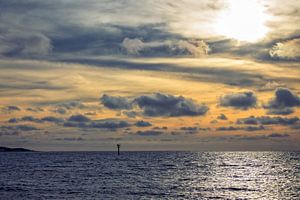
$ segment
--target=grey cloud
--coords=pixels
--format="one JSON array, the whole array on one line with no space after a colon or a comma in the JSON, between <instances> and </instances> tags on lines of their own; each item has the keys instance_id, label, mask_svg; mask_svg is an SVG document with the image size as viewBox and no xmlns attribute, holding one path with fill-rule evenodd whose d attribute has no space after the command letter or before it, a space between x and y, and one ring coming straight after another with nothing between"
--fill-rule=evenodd
<instances>
[{"instance_id":1,"label":"grey cloud","mask_svg":"<svg viewBox=\"0 0 300 200\"><path fill-rule=\"evenodd\" d=\"M286 115L292 113L293 113L293 107L295 107L300 106L300 97L299 97L287 88L277 88L275 92L275 98L271 99L264 107L269 110L268 113L273 114L279 114Z\"/></svg>"},{"instance_id":2,"label":"grey cloud","mask_svg":"<svg viewBox=\"0 0 300 200\"><path fill-rule=\"evenodd\" d=\"M191 99L187 99L181 96L178 97L170 95L158 93L154 93L156 94L148 95L143 95L139 97L138 97L134 100L137 104L143 111L143 114L147 116L165 116L169 117L182 116L192 116L203 115L208 111L208 107L204 105L198 104Z\"/></svg>"},{"instance_id":3,"label":"grey cloud","mask_svg":"<svg viewBox=\"0 0 300 200\"><path fill-rule=\"evenodd\" d=\"M221 113L217 118L217 119L222 120L228 120L227 116L225 114Z\"/></svg>"},{"instance_id":4,"label":"grey cloud","mask_svg":"<svg viewBox=\"0 0 300 200\"><path fill-rule=\"evenodd\" d=\"M287 134L273 133L271 134L269 134L268 137L271 138L282 138L291 137L289 136L291 135Z\"/></svg>"},{"instance_id":5,"label":"grey cloud","mask_svg":"<svg viewBox=\"0 0 300 200\"><path fill-rule=\"evenodd\" d=\"M44 122L61 123L64 122L64 119L59 118L51 116L48 116L44 117L40 120Z\"/></svg>"},{"instance_id":6,"label":"grey cloud","mask_svg":"<svg viewBox=\"0 0 300 200\"><path fill-rule=\"evenodd\" d=\"M183 131L188 134L195 134L199 131L198 128L199 127L181 127L180 130Z\"/></svg>"},{"instance_id":7,"label":"grey cloud","mask_svg":"<svg viewBox=\"0 0 300 200\"><path fill-rule=\"evenodd\" d=\"M14 126L0 126L0 130L3 131L31 131L40 130L34 126L30 125L16 125Z\"/></svg>"},{"instance_id":8,"label":"grey cloud","mask_svg":"<svg viewBox=\"0 0 300 200\"><path fill-rule=\"evenodd\" d=\"M11 106L6 106L2 108L1 107L1 111L5 113L9 113L16 112L21 110L22 109L17 106L9 105Z\"/></svg>"},{"instance_id":9,"label":"grey cloud","mask_svg":"<svg viewBox=\"0 0 300 200\"><path fill-rule=\"evenodd\" d=\"M110 120L92 120L82 115L75 115L70 117L69 117L68 121L66 121L63 125L66 127L88 128L104 129L108 129L112 131L116 130L116 129L129 127L132 125L126 121Z\"/></svg>"},{"instance_id":10,"label":"grey cloud","mask_svg":"<svg viewBox=\"0 0 300 200\"><path fill-rule=\"evenodd\" d=\"M153 125L149 122L141 120L142 121L138 121L134 124L138 127L148 127Z\"/></svg>"},{"instance_id":11,"label":"grey cloud","mask_svg":"<svg viewBox=\"0 0 300 200\"><path fill-rule=\"evenodd\" d=\"M277 108L268 108L268 110L267 114L276 115L288 115L293 113L294 111L294 109L290 107L281 107Z\"/></svg>"},{"instance_id":12,"label":"grey cloud","mask_svg":"<svg viewBox=\"0 0 300 200\"><path fill-rule=\"evenodd\" d=\"M123 41L122 44L122 45L126 50L129 54L138 55L141 50L145 48L145 44L139 39L136 38L132 39L126 37Z\"/></svg>"},{"instance_id":13,"label":"grey cloud","mask_svg":"<svg viewBox=\"0 0 300 200\"><path fill-rule=\"evenodd\" d=\"M128 98L116 96L110 96L106 94L104 94L100 99L100 100L105 107L112 109L130 109L132 108L132 104L130 100Z\"/></svg>"},{"instance_id":14,"label":"grey cloud","mask_svg":"<svg viewBox=\"0 0 300 200\"><path fill-rule=\"evenodd\" d=\"M64 102L58 103L54 105L56 107L51 111L62 115L66 114L70 111L76 109L84 109L87 107L84 104L79 101L66 101L68 102Z\"/></svg>"},{"instance_id":15,"label":"grey cloud","mask_svg":"<svg viewBox=\"0 0 300 200\"><path fill-rule=\"evenodd\" d=\"M26 122L41 123L47 122L56 123L63 123L64 121L64 119L51 116L47 116L42 118L38 118L31 116L23 116L25 117L17 118L12 118L7 121L10 123Z\"/></svg>"},{"instance_id":16,"label":"grey cloud","mask_svg":"<svg viewBox=\"0 0 300 200\"><path fill-rule=\"evenodd\" d=\"M93 122L91 125L92 128L103 128L110 129L125 128L131 126L131 124L130 124L126 121L106 121L104 122Z\"/></svg>"},{"instance_id":17,"label":"grey cloud","mask_svg":"<svg viewBox=\"0 0 300 200\"><path fill-rule=\"evenodd\" d=\"M142 114L146 116L164 116L168 117L183 116L198 116L203 115L207 112L209 108L205 105L201 104L197 104L194 100L185 98L181 96L175 96L166 94L158 93L154 93L156 94L143 95L136 97L132 101L128 98L122 97L115 97L106 95L101 98L103 103L109 108L114 109L119 108L117 109L124 108L132 108L133 105L137 105L142 111ZM136 111L132 111L135 113L129 112L131 113L123 113L126 114L135 114L131 117L136 117Z\"/></svg>"},{"instance_id":18,"label":"grey cloud","mask_svg":"<svg viewBox=\"0 0 300 200\"><path fill-rule=\"evenodd\" d=\"M167 130L169 128L165 126L161 127L156 127L158 126L154 127L151 129L156 130Z\"/></svg>"},{"instance_id":19,"label":"grey cloud","mask_svg":"<svg viewBox=\"0 0 300 200\"><path fill-rule=\"evenodd\" d=\"M42 112L45 110L39 107L34 108L30 107L29 107L25 110L33 112Z\"/></svg>"},{"instance_id":20,"label":"grey cloud","mask_svg":"<svg viewBox=\"0 0 300 200\"><path fill-rule=\"evenodd\" d=\"M79 114L80 115L73 115L68 118L68 121L75 122L90 122L91 120L87 117L83 115Z\"/></svg>"},{"instance_id":21,"label":"grey cloud","mask_svg":"<svg viewBox=\"0 0 300 200\"><path fill-rule=\"evenodd\" d=\"M68 110L75 109L73 108L78 108L82 109L86 107L86 106L79 101L67 101L69 102L64 102L56 104L57 107L60 108L64 108Z\"/></svg>"},{"instance_id":22,"label":"grey cloud","mask_svg":"<svg viewBox=\"0 0 300 200\"><path fill-rule=\"evenodd\" d=\"M158 136L163 134L165 132L153 130L147 130L145 131L138 131L134 134L141 136Z\"/></svg>"},{"instance_id":23,"label":"grey cloud","mask_svg":"<svg viewBox=\"0 0 300 200\"><path fill-rule=\"evenodd\" d=\"M125 48L126 52L133 55L138 55L142 54L143 56L148 55L155 54L155 51L160 52L164 54L177 55L192 55L196 57L200 57L204 55L207 55L210 51L209 45L202 40L188 40L178 39L168 40L160 41L162 40L156 41L144 42L140 39L136 38L131 39L126 37L123 41L122 44L123 48Z\"/></svg>"},{"instance_id":24,"label":"grey cloud","mask_svg":"<svg viewBox=\"0 0 300 200\"><path fill-rule=\"evenodd\" d=\"M219 137L219 139L224 140L229 140L229 141L233 140L237 140L241 141L245 140L246 141L259 140L276 139L282 139L290 137L290 135L288 134L270 133L272 134L264 135L256 135L252 136L240 135L235 135Z\"/></svg>"},{"instance_id":25,"label":"grey cloud","mask_svg":"<svg viewBox=\"0 0 300 200\"><path fill-rule=\"evenodd\" d=\"M249 91L249 92L234 93L225 95L220 98L220 105L226 107L232 107L242 109L247 109L253 107L255 107L257 102L257 99L254 93Z\"/></svg>"},{"instance_id":26,"label":"grey cloud","mask_svg":"<svg viewBox=\"0 0 300 200\"><path fill-rule=\"evenodd\" d=\"M71 137L69 138L55 138L55 140L60 141L84 141L85 139L81 137Z\"/></svg>"},{"instance_id":27,"label":"grey cloud","mask_svg":"<svg viewBox=\"0 0 300 200\"><path fill-rule=\"evenodd\" d=\"M270 56L274 58L285 59L289 60L290 59L295 60L299 60L300 58L300 38L296 38L294 39L288 40L286 41L278 42L271 48L269 52Z\"/></svg>"},{"instance_id":28,"label":"grey cloud","mask_svg":"<svg viewBox=\"0 0 300 200\"><path fill-rule=\"evenodd\" d=\"M237 123L240 124L254 124L271 125L277 124L284 125L292 125L298 122L299 120L299 118L297 117L286 118L280 117L271 117L267 116L257 117L251 116L247 118L241 118L237 120Z\"/></svg>"},{"instance_id":29,"label":"grey cloud","mask_svg":"<svg viewBox=\"0 0 300 200\"><path fill-rule=\"evenodd\" d=\"M134 118L139 115L139 113L135 111L123 111L122 113L128 117L130 118Z\"/></svg>"},{"instance_id":30,"label":"grey cloud","mask_svg":"<svg viewBox=\"0 0 300 200\"><path fill-rule=\"evenodd\" d=\"M265 130L265 127L261 125L262 126L253 126L237 127L232 126L226 127L220 127L215 130L219 131L236 131L240 130L251 131L249 132L254 131Z\"/></svg>"}]
</instances>

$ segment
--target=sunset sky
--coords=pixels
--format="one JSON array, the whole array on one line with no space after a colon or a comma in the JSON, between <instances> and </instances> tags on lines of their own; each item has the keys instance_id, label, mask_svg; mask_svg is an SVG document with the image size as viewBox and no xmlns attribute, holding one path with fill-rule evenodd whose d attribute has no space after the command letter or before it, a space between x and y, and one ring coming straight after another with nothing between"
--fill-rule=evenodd
<instances>
[{"instance_id":1,"label":"sunset sky","mask_svg":"<svg viewBox=\"0 0 300 200\"><path fill-rule=\"evenodd\" d=\"M118 142L123 150L188 150L211 151L234 150L300 150L300 0L238 0L90 0L0 0L0 146L19 147L50 151L115 150Z\"/></svg>"}]
</instances>

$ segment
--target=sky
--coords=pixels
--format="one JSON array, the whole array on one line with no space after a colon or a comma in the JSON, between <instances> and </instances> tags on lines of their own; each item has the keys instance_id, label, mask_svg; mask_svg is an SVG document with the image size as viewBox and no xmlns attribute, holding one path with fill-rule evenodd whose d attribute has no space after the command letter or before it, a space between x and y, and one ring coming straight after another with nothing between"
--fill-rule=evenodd
<instances>
[{"instance_id":1,"label":"sky","mask_svg":"<svg viewBox=\"0 0 300 200\"><path fill-rule=\"evenodd\" d=\"M116 149L116 144L121 144L121 149L131 151L171 150L202 151L239 151L300 150L300 2L296 0L285 0L284 4L278 0L143 0L139 1L131 0L0 0L0 146L23 147L45 151L110 151Z\"/></svg>"}]
</instances>

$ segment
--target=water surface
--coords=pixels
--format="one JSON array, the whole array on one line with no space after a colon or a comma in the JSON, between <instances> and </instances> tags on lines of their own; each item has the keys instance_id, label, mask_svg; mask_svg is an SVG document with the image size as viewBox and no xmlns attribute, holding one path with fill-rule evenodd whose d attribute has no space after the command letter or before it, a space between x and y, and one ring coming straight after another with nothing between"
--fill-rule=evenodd
<instances>
[{"instance_id":1,"label":"water surface","mask_svg":"<svg viewBox=\"0 0 300 200\"><path fill-rule=\"evenodd\" d=\"M120 156L113 152L45 152L41 153L0 153L0 199L281 199L300 199L300 152L122 152Z\"/></svg>"}]
</instances>

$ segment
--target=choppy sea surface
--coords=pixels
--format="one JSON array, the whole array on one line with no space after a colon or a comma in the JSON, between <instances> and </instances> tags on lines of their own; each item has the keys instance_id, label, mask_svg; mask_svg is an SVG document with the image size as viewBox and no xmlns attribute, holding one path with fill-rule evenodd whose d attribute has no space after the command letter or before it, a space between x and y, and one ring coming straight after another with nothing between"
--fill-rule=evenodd
<instances>
[{"instance_id":1,"label":"choppy sea surface","mask_svg":"<svg viewBox=\"0 0 300 200\"><path fill-rule=\"evenodd\" d=\"M38 153L0 153L0 199L133 199L266 199L270 200L279 199L300 199L300 152L122 152L120 156L113 152L48 152Z\"/></svg>"}]
</instances>

